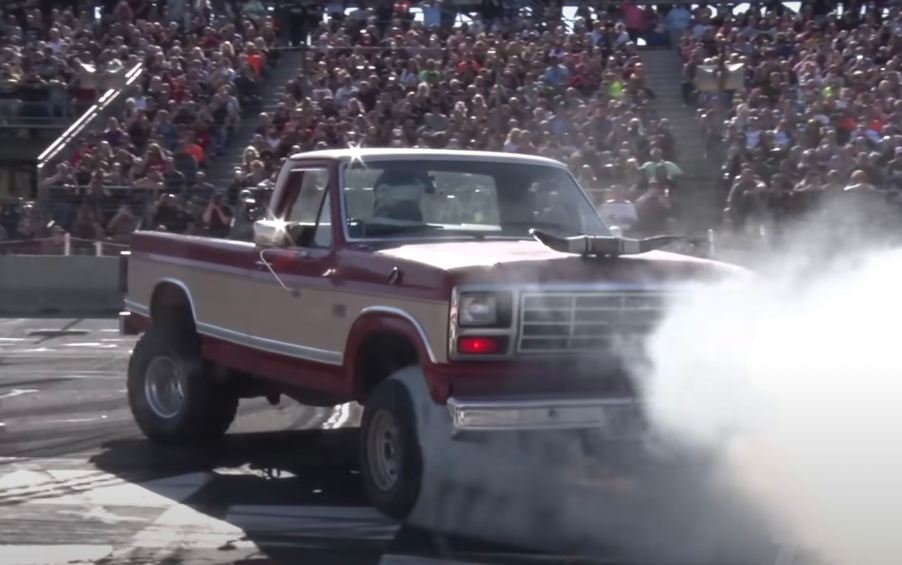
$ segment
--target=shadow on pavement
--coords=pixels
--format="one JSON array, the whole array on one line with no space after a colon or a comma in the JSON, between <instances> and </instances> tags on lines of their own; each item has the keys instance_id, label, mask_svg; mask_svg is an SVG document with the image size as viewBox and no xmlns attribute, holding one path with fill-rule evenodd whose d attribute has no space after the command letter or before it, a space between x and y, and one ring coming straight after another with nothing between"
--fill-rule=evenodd
<instances>
[{"instance_id":1,"label":"shadow on pavement","mask_svg":"<svg viewBox=\"0 0 902 565\"><path fill-rule=\"evenodd\" d=\"M210 479L181 502L197 511L240 528L244 533L243 541L253 542L273 563L340 565L377 565L386 553L405 557L405 564L445 559L463 562L473 558L481 564L562 563L537 554L402 526L384 517L368 505L356 466L357 429L323 431L313 430L237 434L229 434L220 444L206 448L168 447L157 446L144 439L111 440L90 460L97 468L129 482L138 482L160 495L171 496L162 479L200 472L210 473ZM223 547L223 562L242 563L229 559L228 547Z\"/></svg>"}]
</instances>

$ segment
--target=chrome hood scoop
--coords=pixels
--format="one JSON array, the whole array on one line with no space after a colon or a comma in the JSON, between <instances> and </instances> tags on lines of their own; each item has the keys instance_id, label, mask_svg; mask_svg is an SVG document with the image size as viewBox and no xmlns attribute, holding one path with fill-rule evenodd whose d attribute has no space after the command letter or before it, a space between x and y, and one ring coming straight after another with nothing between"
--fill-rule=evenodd
<instances>
[{"instance_id":1,"label":"chrome hood scoop","mask_svg":"<svg viewBox=\"0 0 902 565\"><path fill-rule=\"evenodd\" d=\"M535 239L544 245L556 251L586 256L609 257L615 257L623 255L636 255L659 249L676 242L686 240L683 236L663 235L640 239L606 236L584 235L568 237L561 237L534 229L529 232Z\"/></svg>"}]
</instances>

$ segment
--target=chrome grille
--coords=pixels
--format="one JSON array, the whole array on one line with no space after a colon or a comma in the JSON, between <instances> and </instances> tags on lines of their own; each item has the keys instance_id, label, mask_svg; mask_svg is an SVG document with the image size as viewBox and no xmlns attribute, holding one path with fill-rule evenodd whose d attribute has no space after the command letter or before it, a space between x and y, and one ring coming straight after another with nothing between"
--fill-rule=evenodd
<instances>
[{"instance_id":1,"label":"chrome grille","mask_svg":"<svg viewBox=\"0 0 902 565\"><path fill-rule=\"evenodd\" d=\"M521 295L518 341L518 352L537 352L582 351L609 348L619 340L633 338L647 334L651 331L663 312L665 297L663 293L639 291L622 292L570 293L525 293Z\"/></svg>"}]
</instances>

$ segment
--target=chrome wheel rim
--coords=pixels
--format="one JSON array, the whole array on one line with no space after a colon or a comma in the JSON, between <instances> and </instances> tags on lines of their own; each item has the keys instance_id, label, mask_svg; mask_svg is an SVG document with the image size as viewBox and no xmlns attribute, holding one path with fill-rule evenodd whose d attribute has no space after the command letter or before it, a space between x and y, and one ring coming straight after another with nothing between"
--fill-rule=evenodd
<instances>
[{"instance_id":1,"label":"chrome wheel rim","mask_svg":"<svg viewBox=\"0 0 902 565\"><path fill-rule=\"evenodd\" d=\"M184 377L176 362L170 358L161 356L153 359L148 366L145 375L145 395L149 406L155 415L163 419L171 419L175 417L182 411L185 402L184 385Z\"/></svg>"},{"instance_id":2,"label":"chrome wheel rim","mask_svg":"<svg viewBox=\"0 0 902 565\"><path fill-rule=\"evenodd\" d=\"M376 487L383 492L389 491L398 481L402 465L402 453L400 431L392 414L384 410L379 410L374 416L370 424L367 436L367 457L373 481Z\"/></svg>"}]
</instances>

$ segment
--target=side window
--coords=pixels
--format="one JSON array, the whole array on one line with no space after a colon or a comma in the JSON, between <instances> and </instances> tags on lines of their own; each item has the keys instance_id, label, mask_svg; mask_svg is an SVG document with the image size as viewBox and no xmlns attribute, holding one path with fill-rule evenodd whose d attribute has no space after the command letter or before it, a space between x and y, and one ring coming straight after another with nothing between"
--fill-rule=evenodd
<instances>
[{"instance_id":1,"label":"side window","mask_svg":"<svg viewBox=\"0 0 902 565\"><path fill-rule=\"evenodd\" d=\"M319 215L321 205L327 192L329 177L328 169L309 169L301 171L293 171L292 174L301 173L302 175L298 191L285 218L289 222L310 225L314 225Z\"/></svg>"},{"instance_id":2,"label":"side window","mask_svg":"<svg viewBox=\"0 0 902 565\"><path fill-rule=\"evenodd\" d=\"M332 243L330 205L328 196L329 174L328 169L309 169L301 171L293 171L292 174L301 174L300 186L288 212L285 217L286 222L309 226L316 226L313 242L313 247L330 247Z\"/></svg>"}]
</instances>

